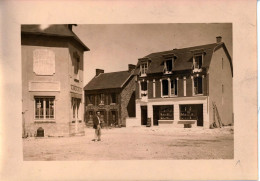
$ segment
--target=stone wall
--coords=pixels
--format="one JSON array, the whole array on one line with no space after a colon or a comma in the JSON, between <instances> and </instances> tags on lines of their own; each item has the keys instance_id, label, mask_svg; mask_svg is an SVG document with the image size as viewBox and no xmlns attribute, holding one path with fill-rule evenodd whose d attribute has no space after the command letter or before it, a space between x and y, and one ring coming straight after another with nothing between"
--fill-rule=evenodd
<instances>
[{"instance_id":1,"label":"stone wall","mask_svg":"<svg viewBox=\"0 0 260 181\"><path fill-rule=\"evenodd\" d=\"M121 124L124 126L126 126L126 118L129 117L135 117L135 97L136 94L135 93L136 84L134 76L132 76L127 82L125 86L121 92Z\"/></svg>"}]
</instances>

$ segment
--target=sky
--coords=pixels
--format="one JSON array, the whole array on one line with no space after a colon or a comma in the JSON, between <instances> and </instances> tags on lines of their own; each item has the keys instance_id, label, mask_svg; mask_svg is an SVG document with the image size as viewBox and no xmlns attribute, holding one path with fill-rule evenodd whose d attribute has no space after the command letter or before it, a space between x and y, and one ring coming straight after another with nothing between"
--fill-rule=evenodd
<instances>
[{"instance_id":1,"label":"sky","mask_svg":"<svg viewBox=\"0 0 260 181\"><path fill-rule=\"evenodd\" d=\"M107 72L123 71L128 69L128 64L137 64L139 58L141 58L151 53L170 50L176 48L182 48L206 44L215 43L217 36L222 36L222 40L225 44L232 58L232 23L214 24L208 24L204 23L202 24L91 24L74 26L73 30L86 45L91 50L84 53L84 87L95 75L95 68L103 69Z\"/></svg>"}]
</instances>

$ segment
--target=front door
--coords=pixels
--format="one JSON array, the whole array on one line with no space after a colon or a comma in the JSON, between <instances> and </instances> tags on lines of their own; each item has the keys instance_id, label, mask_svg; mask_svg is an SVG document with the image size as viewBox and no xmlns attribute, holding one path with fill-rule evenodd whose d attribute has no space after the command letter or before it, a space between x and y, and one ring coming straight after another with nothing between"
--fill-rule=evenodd
<instances>
[{"instance_id":1,"label":"front door","mask_svg":"<svg viewBox=\"0 0 260 181\"><path fill-rule=\"evenodd\" d=\"M147 106L141 106L141 125L147 125Z\"/></svg>"}]
</instances>

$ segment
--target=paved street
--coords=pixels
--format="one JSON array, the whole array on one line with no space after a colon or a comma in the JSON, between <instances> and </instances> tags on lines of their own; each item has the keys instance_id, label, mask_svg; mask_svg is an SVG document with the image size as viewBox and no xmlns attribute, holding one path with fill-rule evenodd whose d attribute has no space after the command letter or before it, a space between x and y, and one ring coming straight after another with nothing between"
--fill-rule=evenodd
<instances>
[{"instance_id":1,"label":"paved street","mask_svg":"<svg viewBox=\"0 0 260 181\"><path fill-rule=\"evenodd\" d=\"M153 127L149 128L145 127L135 127L131 128L122 128L102 129L102 140L99 142L93 142L92 140L94 136L94 129L89 128L85 128L86 136L76 137L50 138L31 138L23 139L24 160L133 160L152 159L156 160L161 159L230 159L234 158L234 140L233 127L227 127L219 129L207 129L197 128L189 129L162 127Z\"/></svg>"}]
</instances>

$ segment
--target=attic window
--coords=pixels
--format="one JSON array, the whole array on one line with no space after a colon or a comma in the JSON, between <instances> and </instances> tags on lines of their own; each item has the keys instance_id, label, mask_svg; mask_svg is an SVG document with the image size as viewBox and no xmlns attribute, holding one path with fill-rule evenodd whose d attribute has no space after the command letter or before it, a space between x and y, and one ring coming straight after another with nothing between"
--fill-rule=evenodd
<instances>
[{"instance_id":1,"label":"attic window","mask_svg":"<svg viewBox=\"0 0 260 181\"><path fill-rule=\"evenodd\" d=\"M203 56L204 55L198 55L194 56L194 61L193 59L194 63L194 69L201 69L202 68Z\"/></svg>"},{"instance_id":2,"label":"attic window","mask_svg":"<svg viewBox=\"0 0 260 181\"><path fill-rule=\"evenodd\" d=\"M146 61L144 64L143 62L140 66L140 70L141 76L146 76L147 71L148 67L148 63Z\"/></svg>"},{"instance_id":3,"label":"attic window","mask_svg":"<svg viewBox=\"0 0 260 181\"><path fill-rule=\"evenodd\" d=\"M171 57L171 59L167 59L164 63L164 73L168 74L172 73L174 61Z\"/></svg>"}]
</instances>

